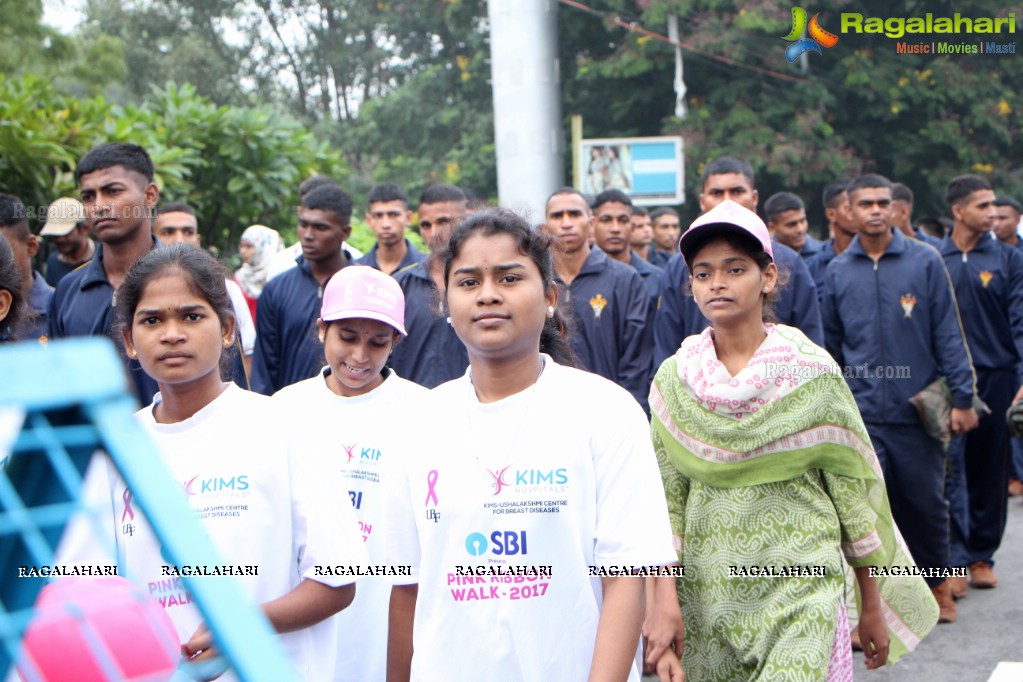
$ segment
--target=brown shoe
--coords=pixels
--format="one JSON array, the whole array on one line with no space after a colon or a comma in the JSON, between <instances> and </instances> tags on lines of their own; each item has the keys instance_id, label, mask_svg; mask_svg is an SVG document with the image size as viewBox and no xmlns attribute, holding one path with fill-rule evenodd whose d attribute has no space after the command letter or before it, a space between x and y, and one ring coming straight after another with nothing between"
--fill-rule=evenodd
<instances>
[{"instance_id":1,"label":"brown shoe","mask_svg":"<svg viewBox=\"0 0 1023 682\"><path fill-rule=\"evenodd\" d=\"M968 588L967 577L955 576L947 579L944 584L948 585L950 593L953 599L960 599L966 596Z\"/></svg>"},{"instance_id":2,"label":"brown shoe","mask_svg":"<svg viewBox=\"0 0 1023 682\"><path fill-rule=\"evenodd\" d=\"M1023 496L1023 483L1019 480L1014 479L1010 479L1008 487L1008 492L1009 496L1014 497Z\"/></svg>"},{"instance_id":3,"label":"brown shoe","mask_svg":"<svg viewBox=\"0 0 1023 682\"><path fill-rule=\"evenodd\" d=\"M993 571L991 563L984 561L980 561L974 563L969 566L969 571L972 585L974 588L985 589L995 588L998 584L998 580Z\"/></svg>"},{"instance_id":4,"label":"brown shoe","mask_svg":"<svg viewBox=\"0 0 1023 682\"><path fill-rule=\"evenodd\" d=\"M862 647L858 631L858 628L851 630L850 637L851 643L851 647L853 651L862 651Z\"/></svg>"},{"instance_id":5,"label":"brown shoe","mask_svg":"<svg viewBox=\"0 0 1023 682\"><path fill-rule=\"evenodd\" d=\"M931 590L939 607L939 623L955 623L957 616L957 608L954 600L952 597L948 579L940 585L936 587L932 587Z\"/></svg>"}]
</instances>

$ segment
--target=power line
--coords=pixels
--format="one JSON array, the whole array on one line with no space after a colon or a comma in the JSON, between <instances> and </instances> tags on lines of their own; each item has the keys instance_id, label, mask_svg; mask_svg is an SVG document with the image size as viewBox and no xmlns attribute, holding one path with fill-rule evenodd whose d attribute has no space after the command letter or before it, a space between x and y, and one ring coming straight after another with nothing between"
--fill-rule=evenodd
<instances>
[{"instance_id":1,"label":"power line","mask_svg":"<svg viewBox=\"0 0 1023 682\"><path fill-rule=\"evenodd\" d=\"M616 15L589 7L576 0L559 0L561 3L595 16L609 20L614 24L631 32L638 33L715 61L739 68L747 69L777 78L800 83L808 83L809 79L743 63L723 56L708 53L684 42L672 40L668 37L650 30L640 25L638 21L627 21Z\"/></svg>"}]
</instances>

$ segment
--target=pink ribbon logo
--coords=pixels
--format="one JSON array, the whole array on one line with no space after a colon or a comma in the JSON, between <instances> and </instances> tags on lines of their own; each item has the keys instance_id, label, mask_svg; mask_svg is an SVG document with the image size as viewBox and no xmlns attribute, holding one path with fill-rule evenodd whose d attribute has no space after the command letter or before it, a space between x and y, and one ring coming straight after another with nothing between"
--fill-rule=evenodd
<instances>
[{"instance_id":1,"label":"pink ribbon logo","mask_svg":"<svg viewBox=\"0 0 1023 682\"><path fill-rule=\"evenodd\" d=\"M122 524L127 516L130 520L134 520L135 516L131 506L132 494L130 490L126 488L122 496L124 507L121 520Z\"/></svg>"},{"instance_id":2,"label":"pink ribbon logo","mask_svg":"<svg viewBox=\"0 0 1023 682\"><path fill-rule=\"evenodd\" d=\"M431 470L427 475L428 492L424 506L430 506L431 498L434 506L438 505L438 500L435 488L438 477L438 470Z\"/></svg>"}]
</instances>

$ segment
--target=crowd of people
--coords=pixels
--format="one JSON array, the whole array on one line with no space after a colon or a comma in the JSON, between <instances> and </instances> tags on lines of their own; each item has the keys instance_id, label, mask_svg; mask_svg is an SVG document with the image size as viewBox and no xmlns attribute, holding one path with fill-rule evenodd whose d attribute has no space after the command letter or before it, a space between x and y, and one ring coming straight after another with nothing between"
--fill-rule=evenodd
<instances>
[{"instance_id":1,"label":"crowd of people","mask_svg":"<svg viewBox=\"0 0 1023 682\"><path fill-rule=\"evenodd\" d=\"M1023 447L1009 435L1005 412L1023 397L1023 245L1017 233L1022 207L975 174L951 178L946 190L951 226L938 236L912 222L912 190L875 173L837 181L823 189L826 240L812 237L803 200L780 191L760 204L753 171L744 159L724 155L706 163L699 181L700 216L685 230L671 207L647 212L617 188L590 197L571 187L552 189L540 226L444 184L426 188L414 209L427 254L407 239L415 218L406 192L391 183L372 188L363 214L376 242L365 255L349 246L354 198L329 178L313 177L298 187L297 244L287 248L276 229L254 224L240 236L241 268L233 273L202 247L199 217L186 203L161 203L149 154L139 146L119 143L97 146L77 162L79 197L54 200L38 237L19 198L0 193L0 340L27 342L102 334L117 342L145 425L227 563L259 566L258 575L240 578L278 632L304 680L463 679L638 679L642 671L675 680L783 679L851 680L854 647L874 669L911 651L937 622L952 623L968 590L997 587L993 561L1005 528L1008 496L1023 493ZM114 545L126 572L165 604L190 661L211 659L218 649L183 587L154 579L167 559L142 516L127 532L118 505L131 494L107 460L97 457L87 473L83 497L110 517L109 543L75 530L62 544L63 561L97 563L96 547ZM238 513L204 514L222 497L216 485L192 490L196 480L233 481ZM391 566L390 575L355 578L327 566ZM53 245L44 276L35 269L41 238Z\"/></svg>"}]
</instances>

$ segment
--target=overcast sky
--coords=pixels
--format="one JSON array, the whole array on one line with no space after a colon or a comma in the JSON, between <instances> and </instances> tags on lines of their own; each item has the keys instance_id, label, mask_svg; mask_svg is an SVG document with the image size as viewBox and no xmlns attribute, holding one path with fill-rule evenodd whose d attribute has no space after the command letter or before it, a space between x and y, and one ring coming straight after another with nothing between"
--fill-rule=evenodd
<instances>
[{"instance_id":1,"label":"overcast sky","mask_svg":"<svg viewBox=\"0 0 1023 682\"><path fill-rule=\"evenodd\" d=\"M66 34L71 32L83 16L81 10L84 6L86 0L43 0L43 23L53 27Z\"/></svg>"}]
</instances>

